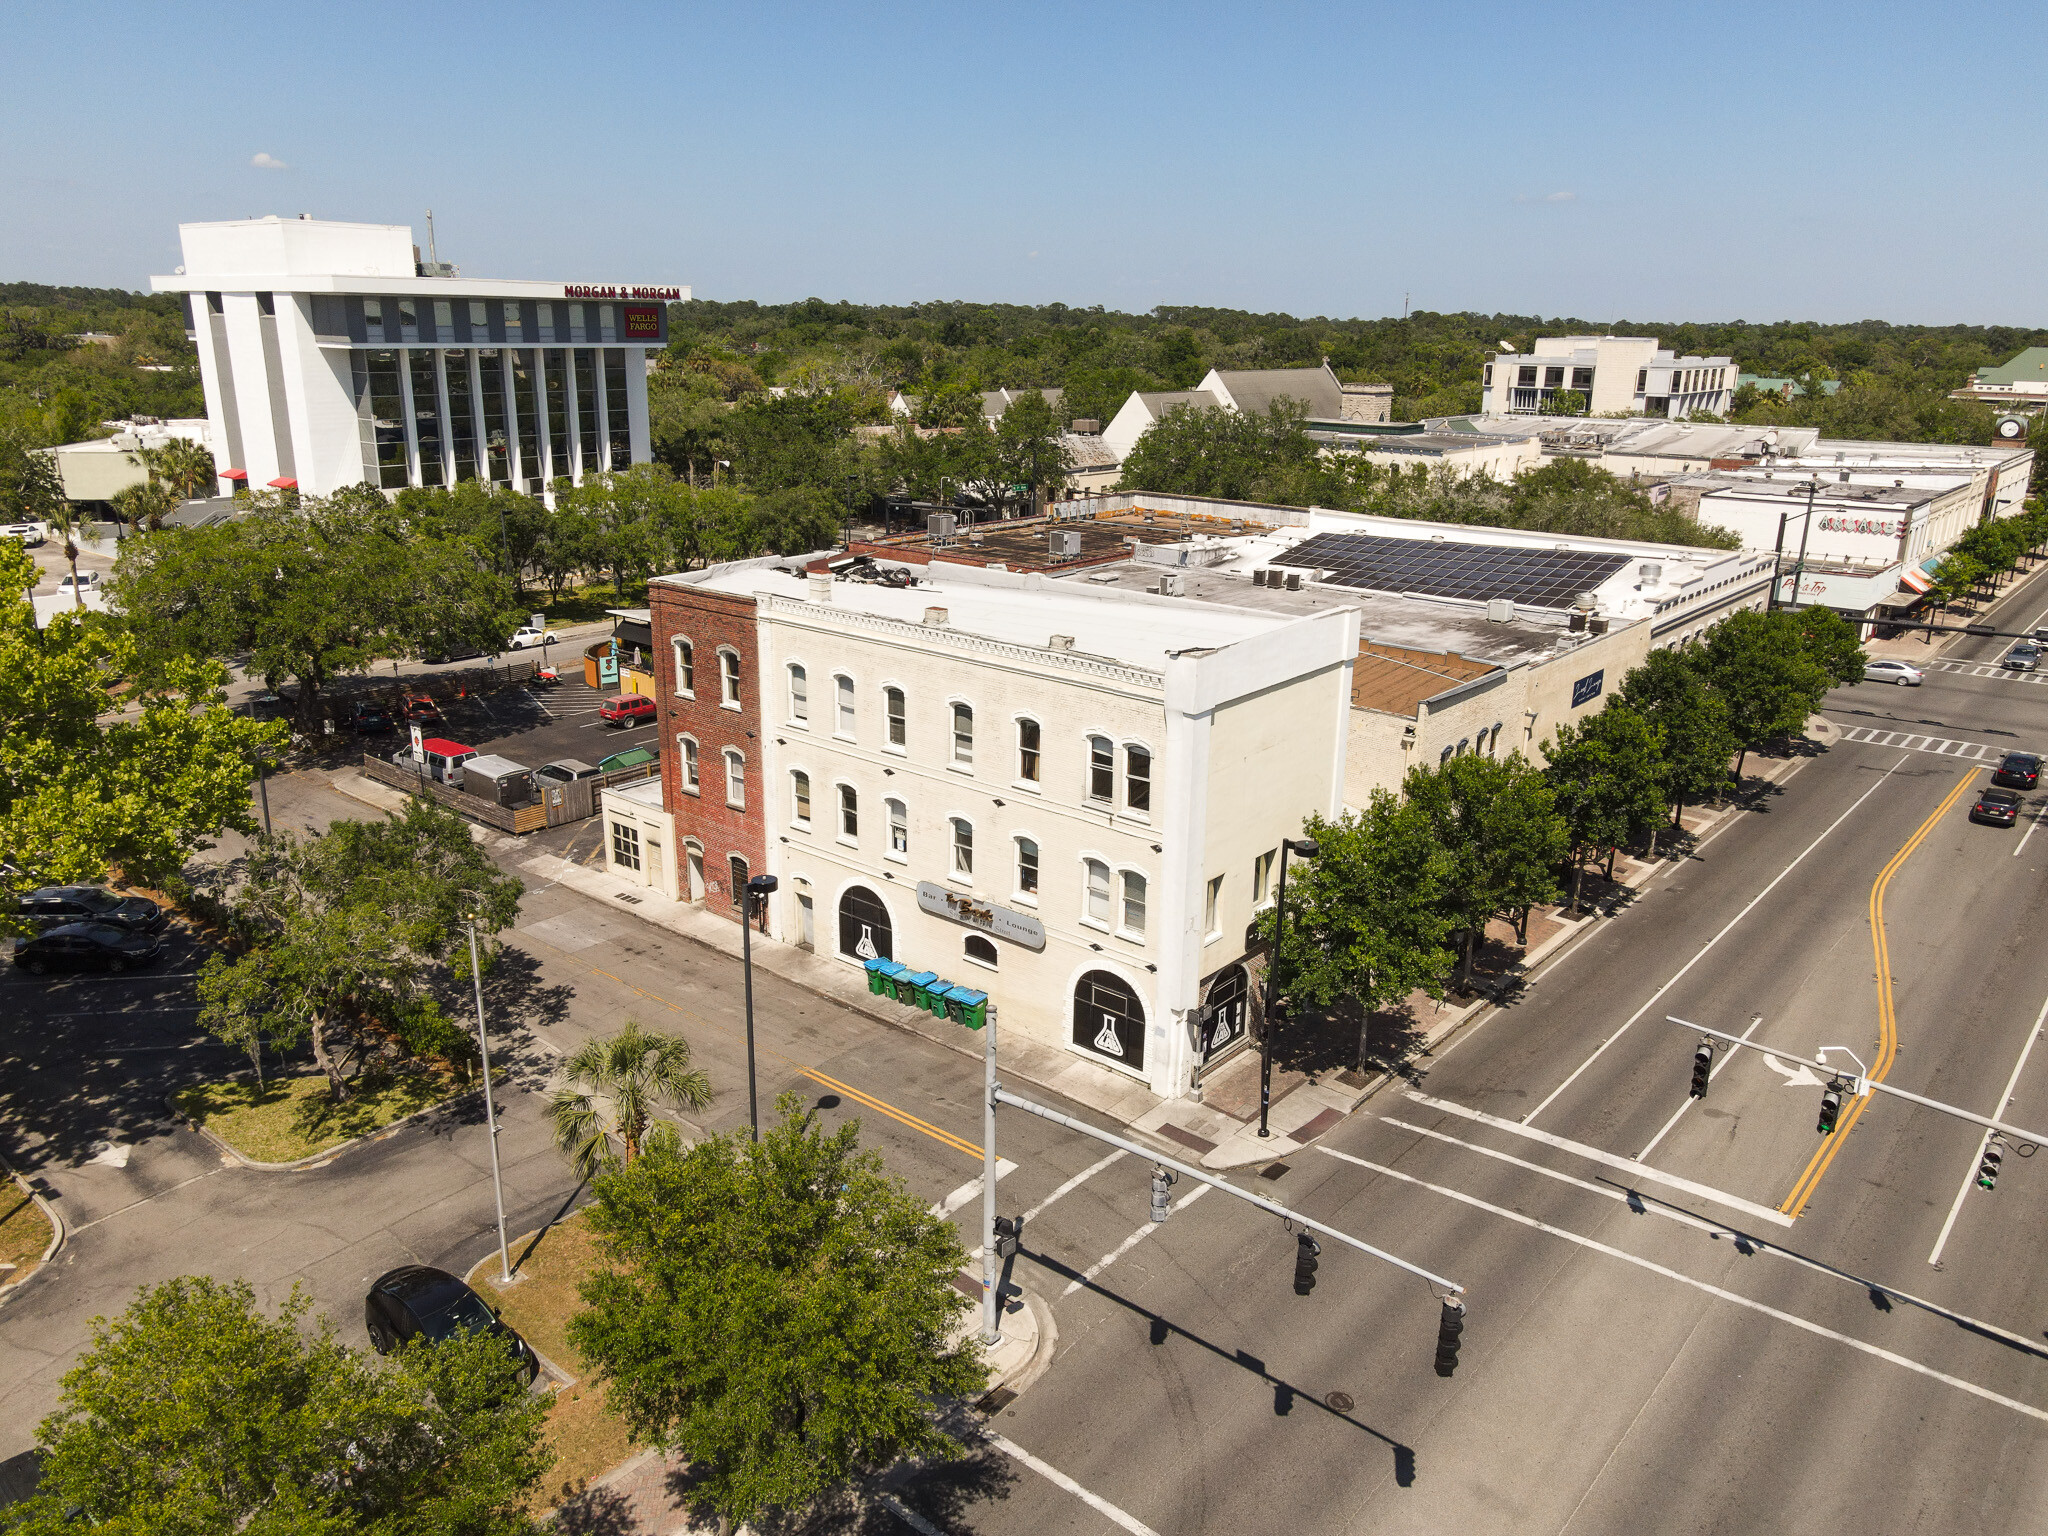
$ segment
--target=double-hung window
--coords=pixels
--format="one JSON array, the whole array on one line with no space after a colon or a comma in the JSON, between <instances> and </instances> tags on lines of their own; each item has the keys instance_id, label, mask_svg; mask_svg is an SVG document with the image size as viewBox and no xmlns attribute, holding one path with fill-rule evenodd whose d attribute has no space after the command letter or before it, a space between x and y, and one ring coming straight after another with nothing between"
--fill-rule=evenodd
<instances>
[{"instance_id":1,"label":"double-hung window","mask_svg":"<svg viewBox=\"0 0 2048 1536\"><path fill-rule=\"evenodd\" d=\"M789 717L792 724L803 724L808 722L808 681L806 667L792 663L788 667L789 683Z\"/></svg>"},{"instance_id":2,"label":"double-hung window","mask_svg":"<svg viewBox=\"0 0 2048 1536\"><path fill-rule=\"evenodd\" d=\"M1143 875L1134 871L1124 871L1121 877L1122 888L1120 926L1122 931L1131 935L1143 935L1146 927L1146 900L1147 882Z\"/></svg>"},{"instance_id":3,"label":"double-hung window","mask_svg":"<svg viewBox=\"0 0 2048 1536\"><path fill-rule=\"evenodd\" d=\"M884 689L885 712L887 723L887 745L901 749L907 743L907 733L904 692L900 688L890 687Z\"/></svg>"},{"instance_id":4,"label":"double-hung window","mask_svg":"<svg viewBox=\"0 0 2048 1536\"><path fill-rule=\"evenodd\" d=\"M899 856L907 855L908 849L907 818L907 807L904 801L892 798L884 801L888 827L890 853Z\"/></svg>"},{"instance_id":5,"label":"double-hung window","mask_svg":"<svg viewBox=\"0 0 2048 1536\"><path fill-rule=\"evenodd\" d=\"M1150 808L1152 758L1148 749L1128 744L1125 749L1126 761L1126 807L1134 813L1148 813Z\"/></svg>"},{"instance_id":6,"label":"double-hung window","mask_svg":"<svg viewBox=\"0 0 2048 1536\"><path fill-rule=\"evenodd\" d=\"M840 675L835 678L836 704L835 733L849 739L855 736L856 719L855 686L851 677Z\"/></svg>"},{"instance_id":7,"label":"double-hung window","mask_svg":"<svg viewBox=\"0 0 2048 1536\"><path fill-rule=\"evenodd\" d=\"M792 792L792 820L800 827L809 828L812 820L811 803L811 785L808 773L798 770L791 773Z\"/></svg>"},{"instance_id":8,"label":"double-hung window","mask_svg":"<svg viewBox=\"0 0 2048 1536\"><path fill-rule=\"evenodd\" d=\"M688 640L677 638L672 643L674 655L675 687L678 694L687 697L694 697L694 653L692 644Z\"/></svg>"},{"instance_id":9,"label":"double-hung window","mask_svg":"<svg viewBox=\"0 0 2048 1536\"><path fill-rule=\"evenodd\" d=\"M723 755L725 764L726 781L725 792L727 806L736 809L745 809L744 758L741 753L733 749L726 749Z\"/></svg>"},{"instance_id":10,"label":"double-hung window","mask_svg":"<svg viewBox=\"0 0 2048 1536\"><path fill-rule=\"evenodd\" d=\"M852 785L842 784L838 787L839 815L840 820L839 835L846 840L856 840L858 836L858 814L857 791Z\"/></svg>"},{"instance_id":11,"label":"double-hung window","mask_svg":"<svg viewBox=\"0 0 2048 1536\"><path fill-rule=\"evenodd\" d=\"M1111 872L1108 865L1093 859L1085 861L1085 897L1084 914L1088 919L1105 926L1111 921Z\"/></svg>"},{"instance_id":12,"label":"double-hung window","mask_svg":"<svg viewBox=\"0 0 2048 1536\"><path fill-rule=\"evenodd\" d=\"M721 703L726 706L736 708L740 705L741 661L737 653L730 650L720 651Z\"/></svg>"},{"instance_id":13,"label":"double-hung window","mask_svg":"<svg viewBox=\"0 0 2048 1536\"><path fill-rule=\"evenodd\" d=\"M960 817L951 820L952 840L952 871L955 876L971 879L973 872L973 828L971 823Z\"/></svg>"},{"instance_id":14,"label":"double-hung window","mask_svg":"<svg viewBox=\"0 0 2048 1536\"><path fill-rule=\"evenodd\" d=\"M682 786L687 793L696 794L700 792L700 760L698 742L686 736L678 736L679 756L682 773Z\"/></svg>"},{"instance_id":15,"label":"double-hung window","mask_svg":"<svg viewBox=\"0 0 2048 1536\"><path fill-rule=\"evenodd\" d=\"M1018 776L1019 781L1035 784L1040 781L1041 741L1041 728L1039 722L1029 718L1017 720Z\"/></svg>"},{"instance_id":16,"label":"double-hung window","mask_svg":"<svg viewBox=\"0 0 2048 1536\"><path fill-rule=\"evenodd\" d=\"M974 733L973 711L969 705L955 702L952 706L952 762L957 765L971 765L973 761Z\"/></svg>"},{"instance_id":17,"label":"double-hung window","mask_svg":"<svg viewBox=\"0 0 2048 1536\"><path fill-rule=\"evenodd\" d=\"M1018 837L1016 841L1016 889L1018 894L1036 897L1039 887L1039 848L1036 842L1030 838Z\"/></svg>"},{"instance_id":18,"label":"double-hung window","mask_svg":"<svg viewBox=\"0 0 2048 1536\"><path fill-rule=\"evenodd\" d=\"M1088 738L1089 756L1087 799L1098 803L1111 804L1114 799L1114 748L1108 737L1092 736Z\"/></svg>"}]
</instances>

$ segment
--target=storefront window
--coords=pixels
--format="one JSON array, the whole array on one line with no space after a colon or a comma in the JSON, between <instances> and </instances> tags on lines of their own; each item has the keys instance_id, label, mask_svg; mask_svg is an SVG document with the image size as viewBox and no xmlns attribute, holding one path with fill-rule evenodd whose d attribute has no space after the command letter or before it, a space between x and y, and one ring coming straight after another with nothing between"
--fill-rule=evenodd
<instances>
[{"instance_id":1,"label":"storefront window","mask_svg":"<svg viewBox=\"0 0 2048 1536\"><path fill-rule=\"evenodd\" d=\"M586 477L600 469L599 447L602 425L598 412L597 385L597 354L595 350L584 348L575 350L574 357L579 441L581 453L581 471Z\"/></svg>"},{"instance_id":2,"label":"storefront window","mask_svg":"<svg viewBox=\"0 0 2048 1536\"><path fill-rule=\"evenodd\" d=\"M610 467L623 470L632 463L625 353L621 348L607 348L604 352L605 377L607 400L607 430L610 448Z\"/></svg>"},{"instance_id":3,"label":"storefront window","mask_svg":"<svg viewBox=\"0 0 2048 1536\"><path fill-rule=\"evenodd\" d=\"M548 465L546 476L550 482L571 476L571 440L568 428L567 403L566 353L564 349L550 348L543 352L543 375L545 383Z\"/></svg>"},{"instance_id":4,"label":"storefront window","mask_svg":"<svg viewBox=\"0 0 2048 1536\"><path fill-rule=\"evenodd\" d=\"M420 457L421 485L439 486L445 483L439 392L433 351L413 348L407 353L413 394L413 413Z\"/></svg>"},{"instance_id":5,"label":"storefront window","mask_svg":"<svg viewBox=\"0 0 2048 1536\"><path fill-rule=\"evenodd\" d=\"M449 434L452 455L453 479L485 478L476 460L476 440L475 417L471 392L470 355L466 348L442 352L449 405Z\"/></svg>"}]
</instances>

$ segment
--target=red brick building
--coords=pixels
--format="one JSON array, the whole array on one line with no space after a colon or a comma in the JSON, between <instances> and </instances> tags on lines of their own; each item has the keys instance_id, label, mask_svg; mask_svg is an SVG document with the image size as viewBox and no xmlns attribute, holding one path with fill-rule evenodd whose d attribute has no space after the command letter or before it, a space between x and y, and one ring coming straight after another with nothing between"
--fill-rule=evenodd
<instances>
[{"instance_id":1,"label":"red brick building","mask_svg":"<svg viewBox=\"0 0 2048 1536\"><path fill-rule=\"evenodd\" d=\"M758 648L754 599L655 580L649 592L661 735L662 801L674 820L674 836L680 848L678 892L712 911L739 921L744 880L765 868L766 787L762 775Z\"/></svg>"}]
</instances>

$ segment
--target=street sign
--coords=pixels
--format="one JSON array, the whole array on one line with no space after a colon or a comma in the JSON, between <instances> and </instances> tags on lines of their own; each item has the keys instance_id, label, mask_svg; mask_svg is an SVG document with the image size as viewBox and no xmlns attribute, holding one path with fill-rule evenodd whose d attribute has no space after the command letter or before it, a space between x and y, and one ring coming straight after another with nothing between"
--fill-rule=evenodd
<instances>
[{"instance_id":1,"label":"street sign","mask_svg":"<svg viewBox=\"0 0 2048 1536\"><path fill-rule=\"evenodd\" d=\"M615 652L597 657L599 684L604 685L615 685L619 682L620 660Z\"/></svg>"},{"instance_id":2,"label":"street sign","mask_svg":"<svg viewBox=\"0 0 2048 1536\"><path fill-rule=\"evenodd\" d=\"M423 735L421 726L415 721L409 728L409 732L412 751L416 760L423 759Z\"/></svg>"}]
</instances>

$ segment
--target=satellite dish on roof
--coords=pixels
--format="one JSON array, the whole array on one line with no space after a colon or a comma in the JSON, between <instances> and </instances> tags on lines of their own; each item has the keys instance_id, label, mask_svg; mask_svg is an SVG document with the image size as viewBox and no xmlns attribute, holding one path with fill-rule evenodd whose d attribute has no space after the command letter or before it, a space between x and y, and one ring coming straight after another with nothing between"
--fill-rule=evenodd
<instances>
[{"instance_id":1,"label":"satellite dish on roof","mask_svg":"<svg viewBox=\"0 0 2048 1536\"><path fill-rule=\"evenodd\" d=\"M1513 354L1517 350L1508 340L1501 340L1499 343L1500 350L1506 353Z\"/></svg>"}]
</instances>

